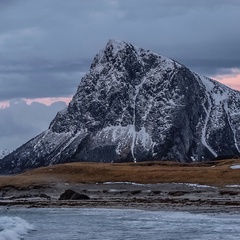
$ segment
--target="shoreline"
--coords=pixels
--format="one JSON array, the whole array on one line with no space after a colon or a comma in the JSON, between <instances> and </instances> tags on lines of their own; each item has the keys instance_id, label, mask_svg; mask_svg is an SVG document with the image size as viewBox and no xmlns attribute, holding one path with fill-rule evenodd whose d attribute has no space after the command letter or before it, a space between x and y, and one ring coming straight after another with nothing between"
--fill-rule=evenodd
<instances>
[{"instance_id":1,"label":"shoreline","mask_svg":"<svg viewBox=\"0 0 240 240\"><path fill-rule=\"evenodd\" d=\"M105 163L69 163L39 168L16 175L4 176L0 176L0 206L10 207L14 206L33 207L48 207L107 208L130 208L134 209L155 210L199 212L223 212L240 213L240 159L230 159L206 163L185 164L181 163L169 162L120 163L109 164ZM79 198L62 198L66 200L59 200L60 196L67 190L70 190L77 194ZM85 195L85 200L80 200L79 195Z\"/></svg>"},{"instance_id":2,"label":"shoreline","mask_svg":"<svg viewBox=\"0 0 240 240\"><path fill-rule=\"evenodd\" d=\"M10 208L13 207L40 208L98 208L121 209L135 209L151 211L179 211L195 213L221 213L240 214L240 191L238 187L218 187L202 185L182 183L137 184L131 183L107 182L109 183L90 183L86 184L74 183L58 183L42 186L31 186L27 188L22 188L18 189L11 186L0 188L0 207ZM87 195L90 199L86 200L58 200L61 194L68 188L78 193Z\"/></svg>"}]
</instances>

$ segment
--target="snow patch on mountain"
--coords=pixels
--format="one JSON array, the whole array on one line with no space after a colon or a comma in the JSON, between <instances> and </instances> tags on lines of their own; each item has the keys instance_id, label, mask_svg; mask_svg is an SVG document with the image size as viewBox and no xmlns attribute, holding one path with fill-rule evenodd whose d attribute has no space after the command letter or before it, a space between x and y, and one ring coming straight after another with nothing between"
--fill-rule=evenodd
<instances>
[{"instance_id":1,"label":"snow patch on mountain","mask_svg":"<svg viewBox=\"0 0 240 240\"><path fill-rule=\"evenodd\" d=\"M0 150L0 159L4 158L6 156L11 153L11 151L7 149L2 149L4 150Z\"/></svg>"}]
</instances>

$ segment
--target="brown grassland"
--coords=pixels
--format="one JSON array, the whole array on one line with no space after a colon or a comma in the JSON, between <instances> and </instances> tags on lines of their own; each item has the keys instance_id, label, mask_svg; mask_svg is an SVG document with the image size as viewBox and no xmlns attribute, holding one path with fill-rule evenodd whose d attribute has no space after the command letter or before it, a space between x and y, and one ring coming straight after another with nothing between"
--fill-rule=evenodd
<instances>
[{"instance_id":1,"label":"brown grassland","mask_svg":"<svg viewBox=\"0 0 240 240\"><path fill-rule=\"evenodd\" d=\"M240 165L240 159L232 159L228 160L223 160L214 162L185 164L173 162L153 162L131 163L71 163L56 165L35 169L21 174L9 176L0 176L0 187L8 186L23 187L28 187L34 185L53 184L58 182L79 183L114 182L132 182L148 184L149 183L192 183L217 186L224 186L228 184L240 184L240 169L231 169L230 166L238 164Z\"/></svg>"}]
</instances>

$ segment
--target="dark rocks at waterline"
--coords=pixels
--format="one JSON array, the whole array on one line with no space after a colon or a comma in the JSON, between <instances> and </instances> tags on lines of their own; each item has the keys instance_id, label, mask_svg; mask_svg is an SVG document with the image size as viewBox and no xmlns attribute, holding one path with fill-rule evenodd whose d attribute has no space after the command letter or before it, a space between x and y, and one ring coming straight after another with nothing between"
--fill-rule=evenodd
<instances>
[{"instance_id":1,"label":"dark rocks at waterline","mask_svg":"<svg viewBox=\"0 0 240 240\"><path fill-rule=\"evenodd\" d=\"M90 198L90 197L84 194L81 194L74 191L70 189L68 189L60 196L59 200L89 200Z\"/></svg>"}]
</instances>

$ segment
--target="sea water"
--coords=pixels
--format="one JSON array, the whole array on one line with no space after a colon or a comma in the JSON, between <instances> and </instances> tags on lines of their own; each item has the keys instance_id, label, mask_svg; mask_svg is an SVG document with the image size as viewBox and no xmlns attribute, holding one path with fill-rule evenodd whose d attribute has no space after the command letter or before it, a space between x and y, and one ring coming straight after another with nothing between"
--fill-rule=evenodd
<instances>
[{"instance_id":1,"label":"sea water","mask_svg":"<svg viewBox=\"0 0 240 240\"><path fill-rule=\"evenodd\" d=\"M122 240L126 239L147 240L156 239L169 240L202 240L224 239L222 240L240 240L240 214L197 214L182 212L158 211L153 211L117 209L100 209L54 208L0 208L0 240L15 240L20 239L49 240L53 239L60 240L72 239L91 240L97 239L106 240Z\"/></svg>"}]
</instances>

